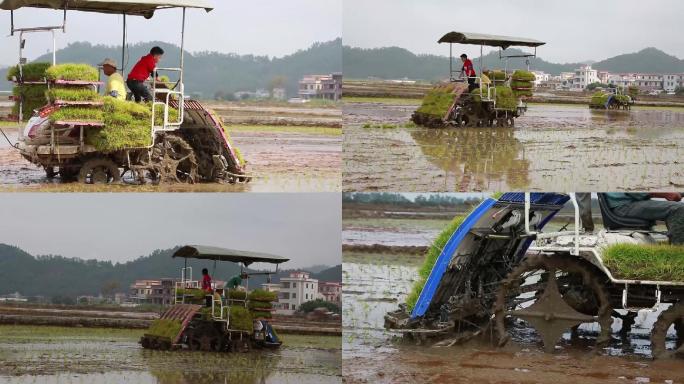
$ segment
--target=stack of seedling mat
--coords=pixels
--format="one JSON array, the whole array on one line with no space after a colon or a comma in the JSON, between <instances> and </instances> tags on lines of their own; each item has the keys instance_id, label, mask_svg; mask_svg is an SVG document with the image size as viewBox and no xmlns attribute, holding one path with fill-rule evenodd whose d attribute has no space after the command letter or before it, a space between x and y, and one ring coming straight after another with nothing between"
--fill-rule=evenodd
<instances>
[{"instance_id":1,"label":"stack of seedling mat","mask_svg":"<svg viewBox=\"0 0 684 384\"><path fill-rule=\"evenodd\" d=\"M20 70L19 66L11 67L8 71L6 80L14 82L13 95L14 105L12 111L12 116L15 120L19 118L20 103L22 110L23 120L26 121L30 119L34 111L44 106L46 103L45 91L47 90L46 71L51 63L38 62L22 65Z\"/></svg>"},{"instance_id":2,"label":"stack of seedling mat","mask_svg":"<svg viewBox=\"0 0 684 384\"><path fill-rule=\"evenodd\" d=\"M534 83L536 77L534 73L528 71L522 70L516 70L511 77L511 88L516 98L525 97L530 97L533 95Z\"/></svg>"},{"instance_id":3,"label":"stack of seedling mat","mask_svg":"<svg viewBox=\"0 0 684 384\"><path fill-rule=\"evenodd\" d=\"M43 96L58 109L49 116L49 120L59 139L63 142L78 142L80 134L73 129L76 127L84 130L84 144L92 145L96 150L107 152L128 148L148 147L152 142L151 135L152 115L151 104L140 104L130 101L123 101L99 95L97 91L98 69L86 64L63 64L49 67L44 73L51 87ZM163 120L163 108L155 108L155 125L161 125ZM169 107L168 121L178 121L178 110ZM37 140L44 141L52 135L48 129L38 135Z\"/></svg>"},{"instance_id":4,"label":"stack of seedling mat","mask_svg":"<svg viewBox=\"0 0 684 384\"><path fill-rule=\"evenodd\" d=\"M255 289L249 293L248 298L248 307L252 314L254 318L271 318L272 316L271 312L273 311L272 302L276 301L277 297L276 293L268 291L261 289Z\"/></svg>"},{"instance_id":5,"label":"stack of seedling mat","mask_svg":"<svg viewBox=\"0 0 684 384\"><path fill-rule=\"evenodd\" d=\"M498 85L496 86L490 86L489 90L486 88L476 88L471 93L474 101L478 103L482 102L482 98L496 101L496 109L515 110L517 106L517 100L510 86Z\"/></svg>"},{"instance_id":6,"label":"stack of seedling mat","mask_svg":"<svg viewBox=\"0 0 684 384\"><path fill-rule=\"evenodd\" d=\"M424 97L421 105L413 114L411 118L415 124L428 127L438 127L443 126L443 121L446 117L447 113L451 107L460 97L463 93L468 91L468 85L464 83L451 82L438 85L430 90Z\"/></svg>"}]
</instances>

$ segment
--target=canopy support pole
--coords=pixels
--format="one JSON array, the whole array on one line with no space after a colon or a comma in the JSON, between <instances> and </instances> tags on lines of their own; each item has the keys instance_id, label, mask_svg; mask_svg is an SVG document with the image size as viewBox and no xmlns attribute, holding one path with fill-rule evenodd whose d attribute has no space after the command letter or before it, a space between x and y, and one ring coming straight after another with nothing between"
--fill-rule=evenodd
<instances>
[{"instance_id":1,"label":"canopy support pole","mask_svg":"<svg viewBox=\"0 0 684 384\"><path fill-rule=\"evenodd\" d=\"M126 40L127 36L126 35L126 15L127 14L123 13L123 30L122 37L123 35L122 42L122 58L121 62L120 71L123 78L124 74L125 62Z\"/></svg>"},{"instance_id":2,"label":"canopy support pole","mask_svg":"<svg viewBox=\"0 0 684 384\"><path fill-rule=\"evenodd\" d=\"M449 45L449 61L450 59L449 68L449 77L451 81L453 78L453 71L452 67L453 57L452 48L453 44L451 42Z\"/></svg>"},{"instance_id":3,"label":"canopy support pole","mask_svg":"<svg viewBox=\"0 0 684 384\"><path fill-rule=\"evenodd\" d=\"M182 27L181 31L180 60L180 78L181 92L183 91L182 86L183 88L183 80L184 58L184 37L185 31L186 13L186 9L184 6L182 9Z\"/></svg>"}]
</instances>

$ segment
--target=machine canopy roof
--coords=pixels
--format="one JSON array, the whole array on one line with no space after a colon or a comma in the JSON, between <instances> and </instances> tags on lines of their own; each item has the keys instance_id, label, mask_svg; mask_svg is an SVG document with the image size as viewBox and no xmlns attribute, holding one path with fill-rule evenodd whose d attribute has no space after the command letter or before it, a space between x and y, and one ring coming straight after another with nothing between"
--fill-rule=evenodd
<instances>
[{"instance_id":1,"label":"machine canopy roof","mask_svg":"<svg viewBox=\"0 0 684 384\"><path fill-rule=\"evenodd\" d=\"M537 47L545 44L545 42L533 39L504 36L464 32L453 32L453 31L446 34L439 39L438 43L452 43L467 44L482 45L498 47L505 49L511 46L518 46Z\"/></svg>"},{"instance_id":2,"label":"machine canopy roof","mask_svg":"<svg viewBox=\"0 0 684 384\"><path fill-rule=\"evenodd\" d=\"M66 7L67 10L72 10L105 13L110 13L143 16L146 18L151 18L157 9L176 8L201 8L209 12L214 8L209 0L0 0L0 9L7 10L16 10L24 7L45 8L62 10Z\"/></svg>"},{"instance_id":3,"label":"machine canopy roof","mask_svg":"<svg viewBox=\"0 0 684 384\"><path fill-rule=\"evenodd\" d=\"M235 250L211 246L195 245L186 245L177 250L173 255L173 257L193 258L198 259L222 261L228 261L238 263L240 262L246 265L257 262L261 262L279 264L290 260L280 256L263 253Z\"/></svg>"}]
</instances>

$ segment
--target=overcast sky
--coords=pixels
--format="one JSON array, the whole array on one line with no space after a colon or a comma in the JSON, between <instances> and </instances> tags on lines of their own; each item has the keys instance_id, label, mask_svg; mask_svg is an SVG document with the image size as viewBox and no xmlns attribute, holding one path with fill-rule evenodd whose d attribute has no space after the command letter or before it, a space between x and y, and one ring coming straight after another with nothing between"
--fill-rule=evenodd
<instances>
[{"instance_id":1,"label":"overcast sky","mask_svg":"<svg viewBox=\"0 0 684 384\"><path fill-rule=\"evenodd\" d=\"M341 36L341 18L342 0L259 0L241 1L213 0L215 9L208 14L203 10L187 10L186 49L192 52L208 50L229 53L266 55L280 57L308 47L314 42L332 40ZM77 12L69 12L67 16L67 33L57 32L58 49L74 41L88 41L95 44L120 45L122 40L122 16ZM132 43L143 41L158 40L180 45L181 10L160 10L150 21L140 17L127 17L128 41ZM0 65L9 65L17 63L18 49L18 37L8 37L10 30L10 12L0 10ZM42 25L60 25L62 14L57 11L29 9L21 9L15 12L15 27L32 27ZM31 60L51 49L52 41L49 33L28 34L26 46L27 57Z\"/></svg>"},{"instance_id":2,"label":"overcast sky","mask_svg":"<svg viewBox=\"0 0 684 384\"><path fill-rule=\"evenodd\" d=\"M335 265L341 263L341 196L336 193L275 193L206 193L202 194L160 193L136 194L132 193L110 194L0 193L0 242L18 246L33 255L56 254L61 256L125 262L150 253L155 249L164 249L183 244L205 244L242 250L266 252L290 258L283 268L305 267L318 264Z\"/></svg>"},{"instance_id":3,"label":"overcast sky","mask_svg":"<svg viewBox=\"0 0 684 384\"><path fill-rule=\"evenodd\" d=\"M394 46L405 48L415 53L428 53L448 56L449 50L448 44L438 44L437 40L449 31L475 32L534 38L548 43L537 50L540 57L553 62L580 62L588 60L600 60L620 54L633 52L652 46L684 59L684 45L682 41L682 17L684 13L684 0L570 0L477 0L473 1L453 0L343 0L343 44L356 47L371 48ZM456 49L472 55L479 54L479 48L458 45Z\"/></svg>"}]
</instances>

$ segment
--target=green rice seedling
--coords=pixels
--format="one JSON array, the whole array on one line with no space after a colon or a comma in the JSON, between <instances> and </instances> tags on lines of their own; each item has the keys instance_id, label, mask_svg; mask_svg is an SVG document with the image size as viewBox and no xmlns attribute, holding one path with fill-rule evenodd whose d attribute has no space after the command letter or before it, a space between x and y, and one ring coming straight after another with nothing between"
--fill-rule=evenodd
<instances>
[{"instance_id":1,"label":"green rice seedling","mask_svg":"<svg viewBox=\"0 0 684 384\"><path fill-rule=\"evenodd\" d=\"M53 81L55 80L78 81L91 81L93 82L98 80L99 74L97 68L87 64L68 63L64 64L60 64L49 67L45 72L48 79Z\"/></svg>"},{"instance_id":2,"label":"green rice seedling","mask_svg":"<svg viewBox=\"0 0 684 384\"><path fill-rule=\"evenodd\" d=\"M229 143L235 152L236 155L241 166L245 166L245 161L242 155L240 150L234 144L231 138L226 126L225 126L221 117L217 115L214 111L210 110L209 112L213 117L220 125Z\"/></svg>"},{"instance_id":3,"label":"green rice seedling","mask_svg":"<svg viewBox=\"0 0 684 384\"><path fill-rule=\"evenodd\" d=\"M249 291L248 298L250 300L259 301L272 302L276 300L277 299L277 295L275 292L267 291L263 289L256 289L250 292Z\"/></svg>"},{"instance_id":4,"label":"green rice seedling","mask_svg":"<svg viewBox=\"0 0 684 384\"><path fill-rule=\"evenodd\" d=\"M271 318L272 316L271 312L261 311L253 311L252 313L253 317L258 318Z\"/></svg>"},{"instance_id":5,"label":"green rice seedling","mask_svg":"<svg viewBox=\"0 0 684 384\"><path fill-rule=\"evenodd\" d=\"M533 82L537 79L536 78L535 74L531 72L523 70L516 70L512 75L511 77L513 81L526 81Z\"/></svg>"},{"instance_id":6,"label":"green rice seedling","mask_svg":"<svg viewBox=\"0 0 684 384\"><path fill-rule=\"evenodd\" d=\"M511 88L507 86L498 86L494 87L490 87L490 97L495 98L496 102L496 107L502 109L515 110L517 106L517 100ZM475 102L481 102L480 92L479 88L472 90L471 94ZM482 94L485 95L486 91L485 89L482 89Z\"/></svg>"},{"instance_id":7,"label":"green rice seedling","mask_svg":"<svg viewBox=\"0 0 684 384\"><path fill-rule=\"evenodd\" d=\"M33 63L29 63L22 66L23 81L35 82L38 81L44 81L46 75L45 74L46 70L51 66L51 63L45 62L35 62ZM10 67L7 73L7 81L14 81L14 78L19 79L19 66Z\"/></svg>"},{"instance_id":8,"label":"green rice seedling","mask_svg":"<svg viewBox=\"0 0 684 384\"><path fill-rule=\"evenodd\" d=\"M188 296L192 296L191 299L203 302L205 298L206 294L206 292L200 289L188 288L184 289L178 289L177 291L177 295ZM187 296L186 299L188 298Z\"/></svg>"},{"instance_id":9,"label":"green rice seedling","mask_svg":"<svg viewBox=\"0 0 684 384\"><path fill-rule=\"evenodd\" d=\"M252 315L249 310L243 307L239 306L230 306L230 328L233 329L248 331L253 331L253 320Z\"/></svg>"},{"instance_id":10,"label":"green rice seedling","mask_svg":"<svg viewBox=\"0 0 684 384\"><path fill-rule=\"evenodd\" d=\"M139 147L144 147L151 144L151 109L149 105L145 104L140 104L128 101L123 101L108 97L104 99L104 115L103 120L105 128L88 130L86 134L86 143L93 145L97 149L105 152L112 151L124 148Z\"/></svg>"},{"instance_id":11,"label":"green rice seedling","mask_svg":"<svg viewBox=\"0 0 684 384\"><path fill-rule=\"evenodd\" d=\"M462 223L466 216L457 216L446 227L433 242L428 250L422 265L418 271L419 278L414 284L411 291L406 299L406 303L409 310L413 309L428 278L438 258L447 242Z\"/></svg>"},{"instance_id":12,"label":"green rice seedling","mask_svg":"<svg viewBox=\"0 0 684 384\"><path fill-rule=\"evenodd\" d=\"M629 86L627 89L627 94L634 99L638 96L639 92L639 88L636 86Z\"/></svg>"},{"instance_id":13,"label":"green rice seedling","mask_svg":"<svg viewBox=\"0 0 684 384\"><path fill-rule=\"evenodd\" d=\"M422 114L424 114L439 118L443 117L454 102L454 94L453 96L454 85L450 83L433 88L426 94L421 105L416 112Z\"/></svg>"},{"instance_id":14,"label":"green rice seedling","mask_svg":"<svg viewBox=\"0 0 684 384\"><path fill-rule=\"evenodd\" d=\"M22 100L23 116L24 121L27 121L31 116L33 110L37 110L46 105L47 101L45 96L45 92L47 89L47 85L27 84L22 85L18 85L13 88L13 95L17 98ZM16 100L11 112L15 115L19 115L19 101Z\"/></svg>"},{"instance_id":15,"label":"green rice seedling","mask_svg":"<svg viewBox=\"0 0 684 384\"><path fill-rule=\"evenodd\" d=\"M614 244L605 248L603 254L603 262L615 277L625 279L665 281L684 281L684 246L680 246L665 244Z\"/></svg>"},{"instance_id":16,"label":"green rice seedling","mask_svg":"<svg viewBox=\"0 0 684 384\"><path fill-rule=\"evenodd\" d=\"M245 300L247 296L247 294L245 291L237 290L229 290L228 292L228 296L230 299L237 300Z\"/></svg>"},{"instance_id":17,"label":"green rice seedling","mask_svg":"<svg viewBox=\"0 0 684 384\"><path fill-rule=\"evenodd\" d=\"M53 123L57 121L103 121L103 114L102 110L98 108L70 107L63 107L53 113L49 117L49 121Z\"/></svg>"},{"instance_id":18,"label":"green rice seedling","mask_svg":"<svg viewBox=\"0 0 684 384\"><path fill-rule=\"evenodd\" d=\"M178 334L181 330L182 324L180 320L164 319L158 319L153 321L150 327L146 333L152 335L167 338L173 340Z\"/></svg>"},{"instance_id":19,"label":"green rice seedling","mask_svg":"<svg viewBox=\"0 0 684 384\"><path fill-rule=\"evenodd\" d=\"M593 94L591 98L590 105L591 107L604 108L607 101L608 101L609 96L610 95L602 91L598 91Z\"/></svg>"},{"instance_id":20,"label":"green rice seedling","mask_svg":"<svg viewBox=\"0 0 684 384\"><path fill-rule=\"evenodd\" d=\"M271 302L263 301L257 301L253 300L249 302L248 307L248 308L253 309L270 309L273 307L272 306Z\"/></svg>"},{"instance_id":21,"label":"green rice seedling","mask_svg":"<svg viewBox=\"0 0 684 384\"><path fill-rule=\"evenodd\" d=\"M532 89L534 86L533 82L528 81L524 81L514 80L515 81L511 81L510 87L514 89Z\"/></svg>"},{"instance_id":22,"label":"green rice seedling","mask_svg":"<svg viewBox=\"0 0 684 384\"><path fill-rule=\"evenodd\" d=\"M101 100L101 98L95 90L91 88L50 88L45 94L47 98L51 103L57 100L70 101L94 101Z\"/></svg>"},{"instance_id":23,"label":"green rice seedling","mask_svg":"<svg viewBox=\"0 0 684 384\"><path fill-rule=\"evenodd\" d=\"M502 70L493 70L489 71L484 71L484 74L491 80L503 81L507 79L506 73Z\"/></svg>"}]
</instances>

